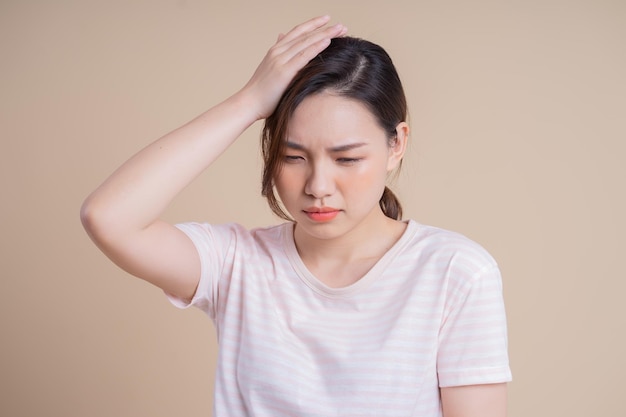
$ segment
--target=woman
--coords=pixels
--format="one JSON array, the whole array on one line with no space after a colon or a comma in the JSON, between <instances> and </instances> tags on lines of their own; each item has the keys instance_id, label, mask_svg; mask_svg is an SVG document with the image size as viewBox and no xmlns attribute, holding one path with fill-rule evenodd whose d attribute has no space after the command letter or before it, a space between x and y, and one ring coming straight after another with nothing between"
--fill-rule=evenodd
<instances>
[{"instance_id":1,"label":"woman","mask_svg":"<svg viewBox=\"0 0 626 417\"><path fill-rule=\"evenodd\" d=\"M80 213L86 229L101 250L123 269L162 288L178 307L199 306L214 320L219 336L220 349L216 379L215 408L216 416L505 416L506 381L510 380L500 276L495 262L480 246L457 234L403 220L398 200L385 185L387 177L400 166L408 138L405 98L400 81L389 57L378 45L345 36L344 25L328 26L329 17L317 17L280 36L249 81L238 93L137 153L87 198ZM264 161L263 192L274 211L288 222L275 227L247 230L236 224L216 225L190 223L173 226L158 217L177 194L216 159L248 127L258 119L266 119L262 140Z\"/></svg>"}]
</instances>

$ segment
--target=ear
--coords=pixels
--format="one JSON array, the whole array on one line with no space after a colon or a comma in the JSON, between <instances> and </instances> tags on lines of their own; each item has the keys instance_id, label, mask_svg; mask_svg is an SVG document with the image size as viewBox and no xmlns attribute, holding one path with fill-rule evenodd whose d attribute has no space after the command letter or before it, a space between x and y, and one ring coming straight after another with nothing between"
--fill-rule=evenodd
<instances>
[{"instance_id":1,"label":"ear","mask_svg":"<svg viewBox=\"0 0 626 417\"><path fill-rule=\"evenodd\" d=\"M409 127L406 122L402 122L397 125L395 130L396 134L395 140L389 148L389 153L387 167L388 173L398 167L405 153L408 141L409 133Z\"/></svg>"}]
</instances>

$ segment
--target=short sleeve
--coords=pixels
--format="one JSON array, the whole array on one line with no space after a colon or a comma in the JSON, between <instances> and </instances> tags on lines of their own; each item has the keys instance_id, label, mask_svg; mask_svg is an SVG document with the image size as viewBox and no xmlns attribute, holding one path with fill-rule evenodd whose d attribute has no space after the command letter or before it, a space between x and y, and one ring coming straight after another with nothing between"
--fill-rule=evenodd
<instances>
[{"instance_id":1,"label":"short sleeve","mask_svg":"<svg viewBox=\"0 0 626 417\"><path fill-rule=\"evenodd\" d=\"M193 243L198 253L201 267L200 279L195 293L191 301L178 298L166 293L168 300L175 306L183 309L192 306L199 308L206 313L213 319L215 318L218 294L218 285L221 278L224 265L226 263L229 250L235 239L234 225L212 225L204 223L182 223L175 226L185 233Z\"/></svg>"},{"instance_id":2,"label":"short sleeve","mask_svg":"<svg viewBox=\"0 0 626 417\"><path fill-rule=\"evenodd\" d=\"M464 281L459 281L458 285L451 285L449 296L440 332L437 366L440 387L483 384L507 382L511 380L511 374L508 357L506 316L503 301L501 276L497 265L493 264L485 267Z\"/></svg>"}]
</instances>

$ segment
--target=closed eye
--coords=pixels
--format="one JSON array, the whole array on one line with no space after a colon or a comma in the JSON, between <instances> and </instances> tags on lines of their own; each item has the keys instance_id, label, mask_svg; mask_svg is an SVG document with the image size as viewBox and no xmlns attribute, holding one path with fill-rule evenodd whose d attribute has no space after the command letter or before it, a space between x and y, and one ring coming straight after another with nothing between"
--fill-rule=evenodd
<instances>
[{"instance_id":1,"label":"closed eye","mask_svg":"<svg viewBox=\"0 0 626 417\"><path fill-rule=\"evenodd\" d=\"M337 162L339 163L348 165L356 163L362 160L362 158L337 158Z\"/></svg>"},{"instance_id":2,"label":"closed eye","mask_svg":"<svg viewBox=\"0 0 626 417\"><path fill-rule=\"evenodd\" d=\"M290 161L291 163L300 161L305 159L302 156L298 155L285 155L284 158L285 161L289 163Z\"/></svg>"}]
</instances>

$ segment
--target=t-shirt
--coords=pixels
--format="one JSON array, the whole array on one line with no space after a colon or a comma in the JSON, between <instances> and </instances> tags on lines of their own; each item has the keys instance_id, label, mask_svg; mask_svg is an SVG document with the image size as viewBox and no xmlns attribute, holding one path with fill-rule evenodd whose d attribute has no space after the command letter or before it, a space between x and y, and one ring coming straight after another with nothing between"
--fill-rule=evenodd
<instances>
[{"instance_id":1,"label":"t-shirt","mask_svg":"<svg viewBox=\"0 0 626 417\"><path fill-rule=\"evenodd\" d=\"M508 382L511 378L507 350L507 332L501 278L496 262L483 248L462 235L408 220L405 232L390 250L358 281L348 287L330 288L317 279L306 267L298 254L293 238L293 223L249 230L237 224L214 225L191 223L177 225L194 243L201 258L201 276L197 290L190 304L171 298L178 307L196 306L208 314L215 324L219 343L214 402L215 416L343 416L441 416L439 387Z\"/></svg>"}]
</instances>

